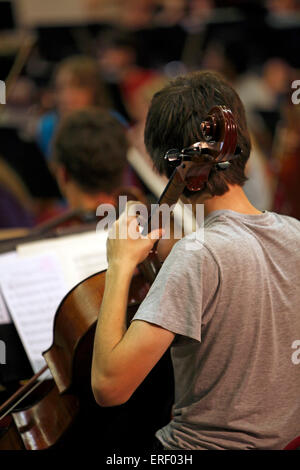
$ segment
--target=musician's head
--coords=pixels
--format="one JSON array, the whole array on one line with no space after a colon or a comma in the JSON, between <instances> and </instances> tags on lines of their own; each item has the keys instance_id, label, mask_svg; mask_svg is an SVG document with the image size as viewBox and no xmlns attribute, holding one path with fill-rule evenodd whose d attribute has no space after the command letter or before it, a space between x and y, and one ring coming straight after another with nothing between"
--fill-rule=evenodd
<instances>
[{"instance_id":1,"label":"musician's head","mask_svg":"<svg viewBox=\"0 0 300 470\"><path fill-rule=\"evenodd\" d=\"M232 161L230 167L224 171L212 170L205 191L212 196L220 196L227 192L230 185L243 185L247 179L245 175L245 166L249 157L251 148L250 138L247 126L244 107L238 95L219 73L211 72L194 72L173 80L153 97L148 114L145 129L145 145L154 162L155 166L160 173L170 176L171 172L164 159L166 151L173 148L182 149L189 146L198 141L203 140L200 125L212 107L219 105L224 105L232 110L237 126L238 138L237 145L241 148L242 156ZM185 194L190 197L193 193L186 190Z\"/></svg>"},{"instance_id":2,"label":"musician's head","mask_svg":"<svg viewBox=\"0 0 300 470\"><path fill-rule=\"evenodd\" d=\"M103 107L108 107L107 91L101 78L97 61L95 59L81 55L77 55L68 57L59 63L56 68L54 74L55 97L58 110L61 115L84 107L97 105Z\"/></svg>"},{"instance_id":3,"label":"musician's head","mask_svg":"<svg viewBox=\"0 0 300 470\"><path fill-rule=\"evenodd\" d=\"M109 111L91 107L68 114L61 122L54 140L53 147L52 165L62 192L72 206L76 205L69 199L75 200L87 195L92 200L100 193L109 195L121 185L123 174L126 164L126 156L128 145L124 128L119 122Z\"/></svg>"}]
</instances>

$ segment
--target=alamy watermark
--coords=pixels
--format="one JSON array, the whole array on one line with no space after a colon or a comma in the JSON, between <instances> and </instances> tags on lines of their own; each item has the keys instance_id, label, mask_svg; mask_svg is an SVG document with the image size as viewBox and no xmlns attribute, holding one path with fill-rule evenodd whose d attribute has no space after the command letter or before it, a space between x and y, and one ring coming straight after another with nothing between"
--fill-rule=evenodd
<instances>
[{"instance_id":1,"label":"alamy watermark","mask_svg":"<svg viewBox=\"0 0 300 470\"><path fill-rule=\"evenodd\" d=\"M291 346L292 349L295 349L291 357L291 360L294 365L299 365L300 363L300 340L294 340Z\"/></svg>"},{"instance_id":2,"label":"alamy watermark","mask_svg":"<svg viewBox=\"0 0 300 470\"><path fill-rule=\"evenodd\" d=\"M187 250L196 250L201 248L204 240L204 204L196 204L193 211L192 204L185 204L179 205L174 204L170 206L166 204L151 204L150 209L144 203L134 202L128 206L127 211L125 211L127 200L127 196L119 196L119 213L123 213L123 217L134 217L137 219L140 229L137 233L136 220L126 221L120 227L117 235L114 224L118 218L116 208L111 204L100 204L97 209L96 214L102 218L97 224L96 231L103 231L110 230L109 238L116 238L125 239L129 237L135 239L139 237L140 233L149 234L152 239L159 239L158 233L154 230L160 227L164 228L162 239L173 239L178 240L187 235L188 235L186 247ZM191 243L196 240L202 243ZM176 216L174 216L175 210L176 205ZM175 223L172 222L175 217Z\"/></svg>"},{"instance_id":3,"label":"alamy watermark","mask_svg":"<svg viewBox=\"0 0 300 470\"><path fill-rule=\"evenodd\" d=\"M0 365L6 364L6 345L4 341L2 340L0 340Z\"/></svg>"},{"instance_id":4,"label":"alamy watermark","mask_svg":"<svg viewBox=\"0 0 300 470\"><path fill-rule=\"evenodd\" d=\"M0 80L0 104L6 104L6 86L4 81Z\"/></svg>"},{"instance_id":5,"label":"alamy watermark","mask_svg":"<svg viewBox=\"0 0 300 470\"><path fill-rule=\"evenodd\" d=\"M297 105L300 104L300 80L294 80L291 85L292 89L296 89L295 90L292 94L291 99L293 104Z\"/></svg>"}]
</instances>

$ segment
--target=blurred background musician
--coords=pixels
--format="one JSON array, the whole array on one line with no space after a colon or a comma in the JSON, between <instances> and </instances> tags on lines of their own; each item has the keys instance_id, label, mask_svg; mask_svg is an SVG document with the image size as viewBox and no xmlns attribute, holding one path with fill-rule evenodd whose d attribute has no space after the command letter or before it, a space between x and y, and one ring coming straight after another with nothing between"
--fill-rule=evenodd
<instances>
[{"instance_id":1,"label":"blurred background musician","mask_svg":"<svg viewBox=\"0 0 300 470\"><path fill-rule=\"evenodd\" d=\"M80 209L95 212L99 204L108 203L115 205L117 203L115 193L122 184L123 174L126 168L126 156L128 145L125 130L118 120L107 110L94 107L76 111L63 118L54 141L53 150L53 158L51 162L59 186L71 209Z\"/></svg>"},{"instance_id":2,"label":"blurred background musician","mask_svg":"<svg viewBox=\"0 0 300 470\"><path fill-rule=\"evenodd\" d=\"M283 119L278 126L272 156L273 170L275 175L275 180L276 184L274 192L274 211L294 217L300 220L300 206L299 187L300 165L300 137L299 133L300 125L300 105L295 105L287 104L284 109Z\"/></svg>"},{"instance_id":3,"label":"blurred background musician","mask_svg":"<svg viewBox=\"0 0 300 470\"><path fill-rule=\"evenodd\" d=\"M84 230L90 229L94 230L99 219L96 215L96 209L101 204L111 204L117 208L119 194L125 195L130 199L136 199L143 200L144 196L136 187L122 187L123 176L127 165L126 155L128 147L125 127L107 110L95 107L91 107L67 113L61 120L54 140L53 153L50 164L54 176L65 202L64 206L60 206L55 217L51 218L34 230L32 213L27 208L31 206L31 200L18 177L0 161L0 197L0 207L6 207L1 212L2 227L10 226L11 230L4 229L0 231L0 237L2 231L2 244L12 244L10 250L19 243L33 239L41 239L53 236L56 229L62 234L71 233L78 227ZM0 325L1 338L10 344L9 362L0 377L0 382L4 383L6 388L3 393L4 398L8 397L10 392L18 388L18 380L27 378L31 376L31 369L16 331L13 324ZM12 231L12 227L22 227L22 229Z\"/></svg>"},{"instance_id":4,"label":"blurred background musician","mask_svg":"<svg viewBox=\"0 0 300 470\"><path fill-rule=\"evenodd\" d=\"M97 106L103 108L109 108L109 101L107 92L104 83L101 79L97 62L93 58L79 55L69 57L60 62L55 69L53 81L54 83L54 99L55 108L51 111L42 116L38 125L38 133L37 137L40 147L47 158L51 156L51 142L60 119L70 112L90 106ZM115 112L111 111L118 118L125 123L121 116Z\"/></svg>"}]
</instances>

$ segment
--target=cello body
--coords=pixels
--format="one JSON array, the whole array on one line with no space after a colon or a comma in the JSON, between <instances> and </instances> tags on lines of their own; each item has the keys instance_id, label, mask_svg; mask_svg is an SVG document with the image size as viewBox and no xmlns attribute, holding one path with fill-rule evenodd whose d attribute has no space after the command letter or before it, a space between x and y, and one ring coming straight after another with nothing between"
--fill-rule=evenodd
<instances>
[{"instance_id":1,"label":"cello body","mask_svg":"<svg viewBox=\"0 0 300 470\"><path fill-rule=\"evenodd\" d=\"M157 430L170 420L174 386L173 372L169 350L162 358L126 404L110 408L102 408L95 402L91 388L91 363L95 330L105 284L105 270L92 276L78 284L65 296L57 310L54 322L54 330L53 345L43 354L55 381L48 381L39 388L36 394L39 399L36 403L33 391L30 406L22 405L22 409L15 411L0 422L2 433L0 440L0 450L54 450L58 449L69 450L73 448L92 449L99 445L99 438L104 450L123 449L133 447L147 450L147 444ZM146 281L142 274L137 272L132 282L128 304L128 324L150 287L150 283Z\"/></svg>"},{"instance_id":2,"label":"cello body","mask_svg":"<svg viewBox=\"0 0 300 470\"><path fill-rule=\"evenodd\" d=\"M91 387L91 370L94 336L104 290L106 271L91 276L74 287L62 301L58 309L55 319L53 344L43 355L52 373L56 378L57 388L62 397L66 394L74 394L79 397L80 405L80 427L89 430L83 438L80 432L81 445L85 448L93 447L98 441L100 432L102 443L105 449L122 448L128 448L134 443L136 447L146 449L147 444L157 429L167 424L170 419L173 401L174 385L173 370L168 350L125 405L108 408L102 408L95 402ZM150 284L141 273L137 271L132 280L128 302L127 318L128 324L150 288Z\"/></svg>"},{"instance_id":3,"label":"cello body","mask_svg":"<svg viewBox=\"0 0 300 470\"><path fill-rule=\"evenodd\" d=\"M67 439L68 433L74 424L79 413L79 402L77 397L73 395L68 395L60 396L54 380L47 380L39 383L38 390L36 390L31 394L29 403L26 404L26 400L22 402L22 408L13 412L1 420L0 425L0 450L42 450L62 446Z\"/></svg>"}]
</instances>

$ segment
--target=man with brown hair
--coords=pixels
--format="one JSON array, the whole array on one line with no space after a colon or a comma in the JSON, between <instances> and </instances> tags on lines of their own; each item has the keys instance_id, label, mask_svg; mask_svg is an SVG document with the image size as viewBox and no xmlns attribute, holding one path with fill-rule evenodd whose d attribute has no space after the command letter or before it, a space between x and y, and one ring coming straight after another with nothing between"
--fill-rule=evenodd
<instances>
[{"instance_id":1,"label":"man with brown hair","mask_svg":"<svg viewBox=\"0 0 300 470\"><path fill-rule=\"evenodd\" d=\"M95 210L100 203L108 203L115 204L114 193L122 184L123 176L127 163L126 157L128 145L125 129L109 111L93 107L74 111L63 119L55 136L52 163L60 189L66 198L71 209Z\"/></svg>"},{"instance_id":2,"label":"man with brown hair","mask_svg":"<svg viewBox=\"0 0 300 470\"><path fill-rule=\"evenodd\" d=\"M82 55L69 56L63 60L55 67L53 79L55 109L42 116L38 124L37 135L37 141L42 151L47 159L51 158L53 139L61 118L72 112L92 106L109 109L110 113L125 126L128 126L123 117L111 107L107 89L101 77L96 60Z\"/></svg>"},{"instance_id":3,"label":"man with brown hair","mask_svg":"<svg viewBox=\"0 0 300 470\"><path fill-rule=\"evenodd\" d=\"M244 171L250 152L250 143L243 106L236 92L216 73L196 72L174 80L154 96L148 114L145 132L145 144L158 169L168 175L169 169L165 165L164 154L168 149L188 147L201 139L200 123L213 106L225 105L231 109L238 126L238 139L241 155L224 171L212 170L205 187L197 193L184 192L195 210L198 204L205 204L204 241L188 235L175 244L128 329L126 325L126 305L131 278L136 267L147 255L155 242L153 234L135 239L110 239L108 243L108 267L105 290L95 338L92 372L92 386L96 400L104 407L125 403L170 345L175 379L175 399L171 422L156 432L157 448L175 449L281 449L300 432L299 371L300 318L299 313L300 223L295 219L256 209L245 196L242 186L246 179ZM121 217L115 225L116 233L137 222L135 217ZM114 295L116 284L119 296Z\"/></svg>"}]
</instances>

